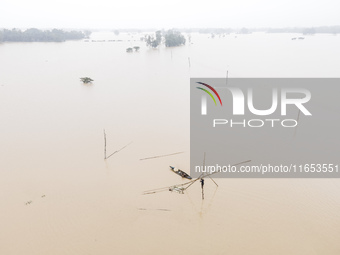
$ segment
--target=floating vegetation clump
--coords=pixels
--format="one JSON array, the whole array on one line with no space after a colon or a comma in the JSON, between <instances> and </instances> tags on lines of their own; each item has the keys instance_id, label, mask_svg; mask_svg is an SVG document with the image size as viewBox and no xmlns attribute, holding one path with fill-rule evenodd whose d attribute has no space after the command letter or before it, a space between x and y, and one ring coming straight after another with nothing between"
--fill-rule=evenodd
<instances>
[{"instance_id":1,"label":"floating vegetation clump","mask_svg":"<svg viewBox=\"0 0 340 255\"><path fill-rule=\"evenodd\" d=\"M83 77L79 79L85 84L86 84L90 83L94 80L88 77Z\"/></svg>"}]
</instances>

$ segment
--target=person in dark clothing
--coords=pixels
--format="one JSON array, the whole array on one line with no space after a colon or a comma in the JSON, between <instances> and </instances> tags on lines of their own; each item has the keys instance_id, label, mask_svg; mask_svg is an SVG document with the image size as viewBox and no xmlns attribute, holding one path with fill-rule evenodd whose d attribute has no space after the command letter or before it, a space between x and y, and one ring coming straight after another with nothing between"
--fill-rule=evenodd
<instances>
[{"instance_id":1,"label":"person in dark clothing","mask_svg":"<svg viewBox=\"0 0 340 255\"><path fill-rule=\"evenodd\" d=\"M204 179L203 178L200 180L201 184L201 188L203 189L204 183Z\"/></svg>"}]
</instances>

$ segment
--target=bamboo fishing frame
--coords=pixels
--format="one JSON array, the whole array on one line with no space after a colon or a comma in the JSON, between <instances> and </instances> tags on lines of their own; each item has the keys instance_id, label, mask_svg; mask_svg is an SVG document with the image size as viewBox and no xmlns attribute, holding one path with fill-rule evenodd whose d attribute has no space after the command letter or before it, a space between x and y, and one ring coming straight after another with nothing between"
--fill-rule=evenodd
<instances>
[{"instance_id":1,"label":"bamboo fishing frame","mask_svg":"<svg viewBox=\"0 0 340 255\"><path fill-rule=\"evenodd\" d=\"M182 184L178 184L166 187L150 190L145 191L144 190L143 195L152 194L164 191L166 191L173 187L182 187L186 185L189 185L183 189L185 190L188 189L190 186L198 180L200 180L202 177L203 175L203 179L205 177L209 177L212 175L217 174L215 173L219 173L222 171L217 171L212 173L204 175L204 173L203 173L197 178L193 180ZM232 166L236 166L241 164L245 164L246 163L251 162L251 160L247 160L231 165Z\"/></svg>"},{"instance_id":2,"label":"bamboo fishing frame","mask_svg":"<svg viewBox=\"0 0 340 255\"><path fill-rule=\"evenodd\" d=\"M109 158L115 154L119 152L125 148L132 143L132 141L126 145L124 146L120 149L115 151L111 154L108 157L107 154L106 146L107 148L106 133L104 128L104 160L105 160Z\"/></svg>"}]
</instances>

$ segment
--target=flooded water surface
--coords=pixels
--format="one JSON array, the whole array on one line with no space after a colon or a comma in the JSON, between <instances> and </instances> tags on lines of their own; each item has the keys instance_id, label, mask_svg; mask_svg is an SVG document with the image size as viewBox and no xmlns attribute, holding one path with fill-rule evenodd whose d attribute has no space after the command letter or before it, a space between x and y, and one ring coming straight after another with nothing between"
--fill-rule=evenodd
<instances>
[{"instance_id":1,"label":"flooded water surface","mask_svg":"<svg viewBox=\"0 0 340 255\"><path fill-rule=\"evenodd\" d=\"M169 170L169 164L187 171L190 165L189 126L189 77L225 77L228 70L229 77L339 77L339 36L325 35L308 36L303 40L290 40L297 35L275 34L230 35L212 38L203 34L191 34L191 43L183 47L150 49L140 40L141 34L119 34L99 32L93 34L89 42L75 41L60 43L0 43L0 203L0 254L15 255L142 254L295 254L340 254L340 182L334 179L216 179L219 188L207 178L205 188L205 199L201 200L201 189L198 181L184 194L166 191L142 196L143 191L166 187L186 181ZM104 128L106 133L108 155L119 151L104 161ZM81 84L79 77L89 76L94 80L92 84ZM141 46L138 52L126 53L126 47ZM148 157L183 152L172 156L141 160Z\"/></svg>"}]
</instances>

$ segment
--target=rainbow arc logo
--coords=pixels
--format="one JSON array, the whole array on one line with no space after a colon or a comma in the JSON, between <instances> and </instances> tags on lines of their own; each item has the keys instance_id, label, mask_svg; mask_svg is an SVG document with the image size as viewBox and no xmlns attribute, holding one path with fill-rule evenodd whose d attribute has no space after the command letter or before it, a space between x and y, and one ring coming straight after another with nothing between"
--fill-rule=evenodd
<instances>
[{"instance_id":1,"label":"rainbow arc logo","mask_svg":"<svg viewBox=\"0 0 340 255\"><path fill-rule=\"evenodd\" d=\"M212 91L217 97L219 101L221 106L222 106L222 102L220 97L216 90L211 86L205 83L201 82L197 82L197 83L206 87ZM207 106L206 97L202 96L201 112L203 116L207 114ZM201 90L207 93L213 100L216 106L217 106L217 103L215 99L213 94L208 90L204 88L200 87L196 87L196 88Z\"/></svg>"}]
</instances>

